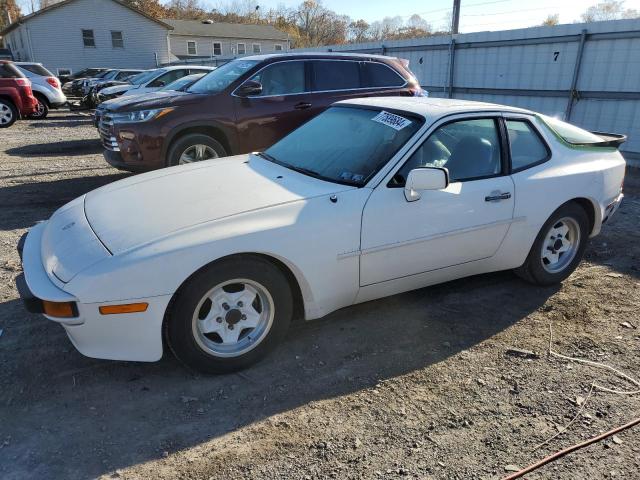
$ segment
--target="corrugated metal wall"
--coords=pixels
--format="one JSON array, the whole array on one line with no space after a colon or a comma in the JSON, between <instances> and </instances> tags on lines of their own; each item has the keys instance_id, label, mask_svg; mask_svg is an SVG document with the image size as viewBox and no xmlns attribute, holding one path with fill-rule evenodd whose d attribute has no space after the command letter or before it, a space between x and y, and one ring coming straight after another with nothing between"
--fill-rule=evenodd
<instances>
[{"instance_id":1,"label":"corrugated metal wall","mask_svg":"<svg viewBox=\"0 0 640 480\"><path fill-rule=\"evenodd\" d=\"M519 106L563 118L586 129L627 134L629 138L623 149L632 162L640 167L640 19L635 19L490 32L485 32L395 41L321 47L315 51L346 51L385 54L409 59L411 68L431 96L461 98Z\"/></svg>"}]
</instances>

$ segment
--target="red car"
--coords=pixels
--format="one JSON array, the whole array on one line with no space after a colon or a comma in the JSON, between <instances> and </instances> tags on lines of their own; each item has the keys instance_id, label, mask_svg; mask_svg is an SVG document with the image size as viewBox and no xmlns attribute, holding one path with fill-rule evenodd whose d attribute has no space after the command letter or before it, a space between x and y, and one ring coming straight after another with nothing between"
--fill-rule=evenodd
<instances>
[{"instance_id":1,"label":"red car","mask_svg":"<svg viewBox=\"0 0 640 480\"><path fill-rule=\"evenodd\" d=\"M15 66L12 62L0 60L0 128L6 128L10 126L20 117L26 117L36 112L38 101L34 96L31 87L31 83Z\"/></svg>"}]
</instances>

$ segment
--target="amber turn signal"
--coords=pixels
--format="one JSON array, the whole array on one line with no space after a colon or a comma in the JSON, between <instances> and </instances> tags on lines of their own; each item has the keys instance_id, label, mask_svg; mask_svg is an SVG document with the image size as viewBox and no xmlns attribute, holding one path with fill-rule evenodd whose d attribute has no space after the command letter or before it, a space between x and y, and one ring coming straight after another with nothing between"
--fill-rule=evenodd
<instances>
[{"instance_id":1,"label":"amber turn signal","mask_svg":"<svg viewBox=\"0 0 640 480\"><path fill-rule=\"evenodd\" d=\"M123 314L145 312L148 307L148 303L134 303L130 304L126 304L114 305L103 306L99 307L99 310L102 315L119 314Z\"/></svg>"},{"instance_id":2,"label":"amber turn signal","mask_svg":"<svg viewBox=\"0 0 640 480\"><path fill-rule=\"evenodd\" d=\"M54 302L43 300L42 302L44 314L52 317L65 318L71 318L77 316L77 313L74 302Z\"/></svg>"}]
</instances>

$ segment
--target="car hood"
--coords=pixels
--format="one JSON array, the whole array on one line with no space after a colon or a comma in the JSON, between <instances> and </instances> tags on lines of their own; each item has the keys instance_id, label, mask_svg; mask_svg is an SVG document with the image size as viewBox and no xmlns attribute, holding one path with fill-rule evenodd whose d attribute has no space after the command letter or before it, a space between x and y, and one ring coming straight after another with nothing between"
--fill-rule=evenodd
<instances>
[{"instance_id":1,"label":"car hood","mask_svg":"<svg viewBox=\"0 0 640 480\"><path fill-rule=\"evenodd\" d=\"M85 198L85 213L89 224L104 246L115 255L195 226L233 216L347 190L355 188L316 179L287 169L255 155L243 155L168 168L118 181L89 193Z\"/></svg>"},{"instance_id":2,"label":"car hood","mask_svg":"<svg viewBox=\"0 0 640 480\"><path fill-rule=\"evenodd\" d=\"M109 111L118 112L123 112L141 109L148 109L172 106L176 106L194 102L198 100L192 97L196 96L185 92L171 91L159 91L155 92L150 92L137 95L130 95L121 97L107 101L104 105Z\"/></svg>"},{"instance_id":3,"label":"car hood","mask_svg":"<svg viewBox=\"0 0 640 480\"><path fill-rule=\"evenodd\" d=\"M122 85L117 85L108 87L102 90L101 89L101 93L108 95L117 94L123 92L125 92L129 90L139 88L139 86L137 85L128 84L124 84Z\"/></svg>"}]
</instances>

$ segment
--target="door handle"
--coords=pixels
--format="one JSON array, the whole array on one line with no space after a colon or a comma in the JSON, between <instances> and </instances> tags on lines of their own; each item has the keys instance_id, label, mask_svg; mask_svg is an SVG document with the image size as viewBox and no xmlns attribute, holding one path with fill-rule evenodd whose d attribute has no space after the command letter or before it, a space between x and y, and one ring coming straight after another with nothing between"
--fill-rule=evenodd
<instances>
[{"instance_id":1,"label":"door handle","mask_svg":"<svg viewBox=\"0 0 640 480\"><path fill-rule=\"evenodd\" d=\"M502 193L496 193L492 192L492 195L486 196L485 199L486 202L494 202L509 199L511 198L511 194L510 192Z\"/></svg>"},{"instance_id":2,"label":"door handle","mask_svg":"<svg viewBox=\"0 0 640 480\"><path fill-rule=\"evenodd\" d=\"M297 103L294 107L294 109L301 110L307 109L311 107L312 105L311 103L303 102L299 102L301 103Z\"/></svg>"}]
</instances>

